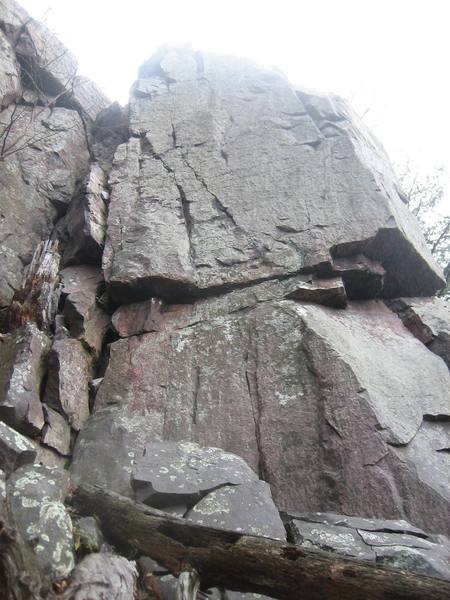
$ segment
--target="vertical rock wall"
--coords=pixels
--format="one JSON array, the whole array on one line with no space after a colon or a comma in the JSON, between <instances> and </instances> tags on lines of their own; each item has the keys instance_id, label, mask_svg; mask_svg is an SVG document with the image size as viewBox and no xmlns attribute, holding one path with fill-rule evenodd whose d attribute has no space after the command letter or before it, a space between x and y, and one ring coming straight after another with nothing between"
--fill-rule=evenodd
<instances>
[{"instance_id":1,"label":"vertical rock wall","mask_svg":"<svg viewBox=\"0 0 450 600\"><path fill-rule=\"evenodd\" d=\"M28 17L12 0L0 0L0 453L6 505L24 539L34 546L39 567L52 580L65 580L83 551L75 552L87 533L73 527L63 501L68 487L83 483L93 483L198 522L285 539L277 509L296 515L288 529L291 541L320 545L306 524L305 513L330 512L366 518L407 520L413 536L418 528L449 534L450 490L449 305L432 297L444 280L406 206L383 148L342 99L296 89L278 72L262 69L247 61L177 49L164 49L142 66L126 109L108 101L93 83L78 75L75 59L46 28ZM96 589L95 570L102 572L114 598L131 598L136 582L136 567L123 559L105 556L81 561L65 596L72 597L78 581L87 594ZM46 305L54 310L43 316L28 308ZM445 577L444 558L431 574ZM376 550L364 548L364 557L375 561ZM51 303L41 300L50 289Z\"/></svg>"}]
</instances>

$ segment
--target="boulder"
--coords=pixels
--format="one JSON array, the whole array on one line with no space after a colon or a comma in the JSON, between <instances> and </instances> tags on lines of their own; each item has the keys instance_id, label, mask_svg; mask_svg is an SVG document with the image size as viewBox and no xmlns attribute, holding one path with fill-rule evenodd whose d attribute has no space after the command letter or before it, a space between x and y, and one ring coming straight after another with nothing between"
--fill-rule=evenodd
<instances>
[{"instance_id":1,"label":"boulder","mask_svg":"<svg viewBox=\"0 0 450 600\"><path fill-rule=\"evenodd\" d=\"M279 509L325 510L370 517L403 518L436 531L447 531L449 503L445 466L448 458L442 436L447 425L449 373L442 360L428 351L380 301L350 303L345 311L287 300L268 301L178 329L170 329L119 340L111 344L109 363L95 401L96 412L109 406L135 416L153 414L153 440L191 440L205 446L216 445L243 458L270 486ZM93 440L90 453L104 462L102 442Z\"/></svg>"},{"instance_id":2,"label":"boulder","mask_svg":"<svg viewBox=\"0 0 450 600\"><path fill-rule=\"evenodd\" d=\"M19 467L28 464L33 463L36 456L36 451L32 442L22 435L4 423L0 421L0 462L3 474L9 475Z\"/></svg>"},{"instance_id":3,"label":"boulder","mask_svg":"<svg viewBox=\"0 0 450 600\"><path fill-rule=\"evenodd\" d=\"M433 352L442 358L450 369L450 300L436 297L432 298L402 298L393 300L388 303L389 307L395 311L402 320L405 326L423 343Z\"/></svg>"},{"instance_id":4,"label":"boulder","mask_svg":"<svg viewBox=\"0 0 450 600\"><path fill-rule=\"evenodd\" d=\"M4 337L0 343L0 418L16 429L32 435L38 435L44 425L44 416L40 396L40 391L45 373L47 355L50 348L50 341L33 323L29 323L23 327Z\"/></svg>"},{"instance_id":5,"label":"boulder","mask_svg":"<svg viewBox=\"0 0 450 600\"><path fill-rule=\"evenodd\" d=\"M265 482L256 480L235 485L224 485L210 492L187 513L186 518L202 525L230 530L282 540L286 540L286 532L277 510L273 502L269 485Z\"/></svg>"},{"instance_id":6,"label":"boulder","mask_svg":"<svg viewBox=\"0 0 450 600\"><path fill-rule=\"evenodd\" d=\"M63 595L64 600L105 600L128 600L135 597L137 578L137 571L134 563L121 556L94 553L87 556L77 565L72 574L69 585Z\"/></svg>"},{"instance_id":7,"label":"boulder","mask_svg":"<svg viewBox=\"0 0 450 600\"><path fill-rule=\"evenodd\" d=\"M103 275L97 267L90 265L76 265L78 266L67 267L61 271L62 287L62 292L66 299L64 305L64 315L66 323L70 330L71 336L84 342L94 353L98 357L102 349L103 340L110 323L110 318L98 304L97 299L101 292L103 284Z\"/></svg>"},{"instance_id":8,"label":"boulder","mask_svg":"<svg viewBox=\"0 0 450 600\"><path fill-rule=\"evenodd\" d=\"M66 471L56 468L51 468L39 465L21 467L13 473L7 482L7 502L21 535L32 545L38 561L43 570L54 579L65 578L69 575L74 566L72 523L69 515L63 503L68 484L68 475Z\"/></svg>"},{"instance_id":9,"label":"boulder","mask_svg":"<svg viewBox=\"0 0 450 600\"><path fill-rule=\"evenodd\" d=\"M63 414L72 428L77 431L81 429L90 414L89 403L89 381L91 377L91 369L89 356L84 349L82 343L77 340L69 338L63 338L54 340L49 356L49 368L47 381L44 394L44 401L50 406Z\"/></svg>"},{"instance_id":10,"label":"boulder","mask_svg":"<svg viewBox=\"0 0 450 600\"><path fill-rule=\"evenodd\" d=\"M206 493L220 486L228 484L236 485L245 482L257 481L257 476L248 466L242 458L214 447L202 447L194 443L181 442L176 444L169 442L158 442L147 445L135 461L132 478L138 500L144 501L153 506L167 506L180 504L184 501L188 503Z\"/></svg>"},{"instance_id":11,"label":"boulder","mask_svg":"<svg viewBox=\"0 0 450 600\"><path fill-rule=\"evenodd\" d=\"M71 441L71 432L69 424L65 417L58 412L49 407L44 404L45 425L42 432L42 443L54 449L60 454L64 456L70 455Z\"/></svg>"},{"instance_id":12,"label":"boulder","mask_svg":"<svg viewBox=\"0 0 450 600\"><path fill-rule=\"evenodd\" d=\"M207 295L255 283L261 280L300 272L333 273L333 259L364 255L386 274L373 293L391 298L415 289L414 295L429 295L443 285L442 273L432 258L416 223L398 194L396 181L385 152L342 100L297 92L278 71L264 70L247 61L194 52L186 48L162 51L142 67L130 98L130 128L134 137L117 148L110 179L112 189L103 265L112 296L119 301L142 300L156 294L173 302L184 296ZM353 289L358 270L351 265ZM367 277L367 268L360 270L364 281Z\"/></svg>"}]
</instances>

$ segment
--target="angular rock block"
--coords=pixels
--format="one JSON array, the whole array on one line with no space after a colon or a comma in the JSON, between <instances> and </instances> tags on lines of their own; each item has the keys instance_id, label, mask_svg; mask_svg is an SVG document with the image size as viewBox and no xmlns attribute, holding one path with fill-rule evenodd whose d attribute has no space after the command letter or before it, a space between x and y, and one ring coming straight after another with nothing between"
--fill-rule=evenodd
<instances>
[{"instance_id":1,"label":"angular rock block","mask_svg":"<svg viewBox=\"0 0 450 600\"><path fill-rule=\"evenodd\" d=\"M71 442L71 432L69 424L65 417L48 406L44 405L45 425L42 432L42 443L57 451L60 455L67 456L70 454Z\"/></svg>"},{"instance_id":2,"label":"angular rock block","mask_svg":"<svg viewBox=\"0 0 450 600\"><path fill-rule=\"evenodd\" d=\"M78 193L71 202L67 213L59 225L62 237L66 239L64 247L63 260L64 264L96 264L100 262L104 244L107 208L105 202L108 196L106 189L106 174L97 163L93 163L87 176Z\"/></svg>"},{"instance_id":3,"label":"angular rock block","mask_svg":"<svg viewBox=\"0 0 450 600\"><path fill-rule=\"evenodd\" d=\"M89 402L89 382L91 375L90 358L79 341L69 338L55 340L49 355L49 370L44 395L44 401L51 407L55 409L65 416L70 425L74 430L79 431L90 415Z\"/></svg>"},{"instance_id":4,"label":"angular rock block","mask_svg":"<svg viewBox=\"0 0 450 600\"><path fill-rule=\"evenodd\" d=\"M448 531L449 492L447 443L450 375L445 364L422 345L381 301L350 303L345 311L287 300L258 302L244 310L214 316L181 329L169 329L117 341L111 345L109 364L96 398L95 410L114 421L114 414L125 414L136 419L153 416L150 440L193 440L204 446L216 445L243 458L269 484L279 508L333 511L370 517L404 518L435 531ZM112 462L98 440L105 434L89 432L89 453L105 464ZM89 464L89 454L82 460L93 481L97 467Z\"/></svg>"},{"instance_id":5,"label":"angular rock block","mask_svg":"<svg viewBox=\"0 0 450 600\"><path fill-rule=\"evenodd\" d=\"M41 387L45 373L47 355L50 348L50 341L33 323L28 323L26 326L5 337L0 344L0 418L16 429L32 435L38 435L44 426L44 416L40 396Z\"/></svg>"},{"instance_id":6,"label":"angular rock block","mask_svg":"<svg viewBox=\"0 0 450 600\"><path fill-rule=\"evenodd\" d=\"M0 307L10 303L15 289L19 288L22 278L23 267L30 262L34 251L39 242L50 237L57 215L65 211L75 191L77 181L87 169L89 158L82 121L75 111L59 108L47 109L42 107L12 106L0 112L0 131L12 124L5 146L3 159L0 163L0 186L2 190L0 201L1 213L5 216L0 221Z\"/></svg>"},{"instance_id":7,"label":"angular rock block","mask_svg":"<svg viewBox=\"0 0 450 600\"><path fill-rule=\"evenodd\" d=\"M286 540L286 532L277 510L273 502L269 485L263 481L253 481L231 486L227 484L209 493L186 514L186 518L202 525L223 529L238 531L246 534L255 535L282 540Z\"/></svg>"},{"instance_id":8,"label":"angular rock block","mask_svg":"<svg viewBox=\"0 0 450 600\"><path fill-rule=\"evenodd\" d=\"M64 316L72 337L83 341L98 356L102 349L103 340L110 323L110 317L98 306L97 299L104 284L102 272L96 267L89 265L78 265L71 267L67 267L61 271L62 289L63 295L67 296L64 306Z\"/></svg>"},{"instance_id":9,"label":"angular rock block","mask_svg":"<svg viewBox=\"0 0 450 600\"><path fill-rule=\"evenodd\" d=\"M72 574L69 585L63 595L64 600L105 600L130 600L135 597L137 578L137 571L134 563L121 556L94 553L87 556L77 565Z\"/></svg>"},{"instance_id":10,"label":"angular rock block","mask_svg":"<svg viewBox=\"0 0 450 600\"><path fill-rule=\"evenodd\" d=\"M397 312L406 327L423 343L433 352L442 358L450 369L450 301L447 299L436 298L402 298L391 301L388 304L390 308Z\"/></svg>"},{"instance_id":11,"label":"angular rock block","mask_svg":"<svg viewBox=\"0 0 450 600\"><path fill-rule=\"evenodd\" d=\"M28 464L33 463L36 456L36 451L32 442L4 423L0 421L0 464L3 472L6 476L10 474L19 467Z\"/></svg>"},{"instance_id":12,"label":"angular rock block","mask_svg":"<svg viewBox=\"0 0 450 600\"><path fill-rule=\"evenodd\" d=\"M343 555L376 562L397 569L416 572L433 577L450 580L450 549L447 538L427 534L404 521L386 521L358 518L326 513L305 513L307 514L285 515L291 541L300 546L334 552Z\"/></svg>"},{"instance_id":13,"label":"angular rock block","mask_svg":"<svg viewBox=\"0 0 450 600\"><path fill-rule=\"evenodd\" d=\"M428 295L442 286L442 274L427 249L419 227L398 194L396 181L384 150L342 100L296 91L279 72L261 69L249 62L181 49L167 49L142 66L130 100L130 128L134 137L117 149L110 178L112 190L103 262L106 280L115 300L127 302L161 295L172 302L185 296L208 295L272 278L302 272L333 273L333 260L363 255L375 264L375 270L355 268L355 261L350 261L349 289L361 293L354 278L371 279L374 272L376 283L366 296Z\"/></svg>"},{"instance_id":14,"label":"angular rock block","mask_svg":"<svg viewBox=\"0 0 450 600\"><path fill-rule=\"evenodd\" d=\"M65 578L69 575L74 566L74 552L71 519L63 503L68 484L68 475L66 471L56 468L51 468L39 465L21 467L13 473L7 482L7 501L18 528L23 537L32 545L38 561L42 569L54 579Z\"/></svg>"},{"instance_id":15,"label":"angular rock block","mask_svg":"<svg viewBox=\"0 0 450 600\"><path fill-rule=\"evenodd\" d=\"M159 506L171 505L173 501L186 502L192 504L194 500L207 492L228 484L237 485L246 482L257 481L257 476L248 466L242 458L214 447L202 447L195 443L181 442L177 444L166 442L160 442L147 445L135 462L132 476L138 499L154 506L156 501Z\"/></svg>"}]
</instances>

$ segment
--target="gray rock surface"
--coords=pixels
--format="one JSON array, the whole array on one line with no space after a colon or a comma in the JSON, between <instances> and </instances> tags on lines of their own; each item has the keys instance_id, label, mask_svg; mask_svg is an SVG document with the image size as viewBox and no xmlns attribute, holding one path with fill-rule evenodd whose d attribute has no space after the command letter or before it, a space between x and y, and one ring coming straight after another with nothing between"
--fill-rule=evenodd
<instances>
[{"instance_id":1,"label":"gray rock surface","mask_svg":"<svg viewBox=\"0 0 450 600\"><path fill-rule=\"evenodd\" d=\"M173 504L173 500L191 497L195 498L206 492L229 483L234 485L257 480L257 476L248 466L242 458L214 447L202 447L194 443L182 442L178 443L164 442L157 442L146 446L140 456L136 458L132 476L138 499L153 505L155 501L160 501L162 506Z\"/></svg>"},{"instance_id":2,"label":"gray rock surface","mask_svg":"<svg viewBox=\"0 0 450 600\"><path fill-rule=\"evenodd\" d=\"M187 513L186 518L199 524L212 527L237 531L248 534L262 536L282 540L286 540L286 532L277 510L273 502L269 485L263 481L252 481L235 485L225 485L209 493Z\"/></svg>"},{"instance_id":3,"label":"gray rock surface","mask_svg":"<svg viewBox=\"0 0 450 600\"><path fill-rule=\"evenodd\" d=\"M137 577L137 571L134 562L129 561L123 557L107 554L94 553L87 556L78 564L72 574L70 583L63 595L64 600L107 600L130 600L135 597Z\"/></svg>"},{"instance_id":4,"label":"gray rock surface","mask_svg":"<svg viewBox=\"0 0 450 600\"><path fill-rule=\"evenodd\" d=\"M64 264L78 264L83 263L98 264L101 259L105 234L107 207L105 202L109 195L106 189L107 175L97 163L92 163L88 174L82 184L79 191L72 200L65 216L58 225L61 231L61 237L65 238L63 257Z\"/></svg>"},{"instance_id":5,"label":"gray rock surface","mask_svg":"<svg viewBox=\"0 0 450 600\"><path fill-rule=\"evenodd\" d=\"M450 549L446 538L440 539L415 528L405 521L385 521L350 517L343 515L320 513L307 513L303 515L299 513L290 517L285 517L291 541L301 546L334 552L344 555L372 561L398 569L418 572L429 576L450 579ZM397 533L405 530L411 533Z\"/></svg>"},{"instance_id":6,"label":"gray rock surface","mask_svg":"<svg viewBox=\"0 0 450 600\"><path fill-rule=\"evenodd\" d=\"M62 455L66 456L70 455L71 441L71 432L69 424L65 417L55 410L44 404L45 425L42 432L42 443L52 448Z\"/></svg>"},{"instance_id":7,"label":"gray rock surface","mask_svg":"<svg viewBox=\"0 0 450 600\"><path fill-rule=\"evenodd\" d=\"M407 518L416 524L437 531L447 531L449 506L445 470L448 452L437 452L433 439L446 423L435 420L450 413L448 402L449 374L445 364L417 341L396 316L380 302L351 303L345 311L290 301L255 303L255 307L200 322L183 329L168 330L120 340L111 345L109 364L96 398L95 411L112 404L133 415L154 414L152 433L159 440L193 440L205 446L216 445L240 456L270 484L278 508L333 511L368 516ZM100 442L93 441L97 457L104 455Z\"/></svg>"},{"instance_id":8,"label":"gray rock surface","mask_svg":"<svg viewBox=\"0 0 450 600\"><path fill-rule=\"evenodd\" d=\"M103 544L103 534L95 518L93 517L80 517L73 521L73 531L75 543L75 546L80 548L87 553L99 552Z\"/></svg>"},{"instance_id":9,"label":"gray rock surface","mask_svg":"<svg viewBox=\"0 0 450 600\"><path fill-rule=\"evenodd\" d=\"M0 421L0 463L3 474L8 475L21 466L32 463L36 457L36 451L32 442L22 435L4 423Z\"/></svg>"},{"instance_id":10,"label":"gray rock surface","mask_svg":"<svg viewBox=\"0 0 450 600\"><path fill-rule=\"evenodd\" d=\"M89 402L89 381L91 377L90 359L81 342L70 338L63 338L54 340L48 359L49 368L47 381L44 394L44 401L51 407L61 412L67 419L70 425L74 430L79 431L90 415Z\"/></svg>"},{"instance_id":11,"label":"gray rock surface","mask_svg":"<svg viewBox=\"0 0 450 600\"><path fill-rule=\"evenodd\" d=\"M13 121L5 146L3 159L0 163L0 186L2 190L0 209L3 217L0 221L0 306L8 306L14 292L21 283L23 266L29 263L39 242L49 237L58 213L65 211L73 195L77 181L87 169L89 157L87 150L83 126L79 115L74 111L63 108L46 109L42 107L12 106L0 112L0 132Z\"/></svg>"},{"instance_id":12,"label":"gray rock surface","mask_svg":"<svg viewBox=\"0 0 450 600\"><path fill-rule=\"evenodd\" d=\"M78 266L67 267L61 271L62 287L62 292L66 299L64 305L64 316L72 337L81 340L98 356L102 348L103 339L110 322L110 318L98 304L97 299L103 287L103 275L97 267L90 265L76 265Z\"/></svg>"},{"instance_id":13,"label":"gray rock surface","mask_svg":"<svg viewBox=\"0 0 450 600\"><path fill-rule=\"evenodd\" d=\"M28 323L25 327L18 329L4 338L0 344L0 418L18 430L34 435L39 434L44 424L43 410L40 398L40 390L45 372L45 360L50 347L50 341L34 324Z\"/></svg>"},{"instance_id":14,"label":"gray rock surface","mask_svg":"<svg viewBox=\"0 0 450 600\"><path fill-rule=\"evenodd\" d=\"M104 257L105 276L115 299L126 301L162 294L173 299L182 294L209 294L214 290L252 284L262 279L304 271L332 271L332 259L363 253L382 264L386 272L383 293L389 297L415 290L415 295L431 294L442 284L441 273L431 258L416 223L398 196L395 179L383 149L342 101L297 93L279 72L263 70L244 60L198 53L185 49L168 49L142 66L130 100L130 128L135 137L117 149L110 181L112 192ZM333 121L333 132L328 131L323 122Z\"/></svg>"},{"instance_id":15,"label":"gray rock surface","mask_svg":"<svg viewBox=\"0 0 450 600\"><path fill-rule=\"evenodd\" d=\"M46 573L55 579L68 577L74 566L72 523L70 517L63 503L68 484L68 475L66 471L56 468L51 468L39 465L21 467L13 473L7 482L7 499L10 509L22 536L32 545L38 561Z\"/></svg>"},{"instance_id":16,"label":"gray rock surface","mask_svg":"<svg viewBox=\"0 0 450 600\"><path fill-rule=\"evenodd\" d=\"M436 297L432 298L402 298L391 301L388 304L390 308L397 312L406 327L423 343L433 352L442 358L450 369L450 300Z\"/></svg>"},{"instance_id":17,"label":"gray rock surface","mask_svg":"<svg viewBox=\"0 0 450 600\"><path fill-rule=\"evenodd\" d=\"M5 107L21 95L21 86L19 66L16 60L15 55L10 43L4 33L0 29L0 110Z\"/></svg>"}]
</instances>

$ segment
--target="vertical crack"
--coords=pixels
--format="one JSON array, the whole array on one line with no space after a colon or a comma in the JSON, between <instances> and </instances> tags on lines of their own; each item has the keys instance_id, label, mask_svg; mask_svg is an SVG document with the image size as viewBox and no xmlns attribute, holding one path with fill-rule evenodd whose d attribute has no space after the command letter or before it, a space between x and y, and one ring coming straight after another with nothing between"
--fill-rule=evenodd
<instances>
[{"instance_id":1,"label":"vertical crack","mask_svg":"<svg viewBox=\"0 0 450 600\"><path fill-rule=\"evenodd\" d=\"M200 367L196 366L194 370L194 386L193 393L192 416L192 422L195 426L197 424L198 402L199 393L200 389Z\"/></svg>"}]
</instances>

